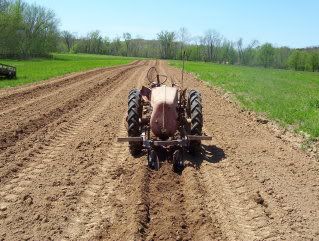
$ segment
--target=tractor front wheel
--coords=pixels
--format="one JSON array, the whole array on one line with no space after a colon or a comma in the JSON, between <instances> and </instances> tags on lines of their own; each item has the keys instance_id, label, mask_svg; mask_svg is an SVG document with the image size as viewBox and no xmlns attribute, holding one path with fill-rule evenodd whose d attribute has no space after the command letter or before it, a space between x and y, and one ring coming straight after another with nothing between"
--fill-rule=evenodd
<instances>
[{"instance_id":1,"label":"tractor front wheel","mask_svg":"<svg viewBox=\"0 0 319 241\"><path fill-rule=\"evenodd\" d=\"M140 91L136 89L134 89L130 91L128 98L128 114L127 118L128 128L128 136L131 137L139 137L141 134L141 129L140 120L142 116L142 111L141 100ZM142 142L129 142L129 146L131 154L135 156L141 153L142 149Z\"/></svg>"}]
</instances>

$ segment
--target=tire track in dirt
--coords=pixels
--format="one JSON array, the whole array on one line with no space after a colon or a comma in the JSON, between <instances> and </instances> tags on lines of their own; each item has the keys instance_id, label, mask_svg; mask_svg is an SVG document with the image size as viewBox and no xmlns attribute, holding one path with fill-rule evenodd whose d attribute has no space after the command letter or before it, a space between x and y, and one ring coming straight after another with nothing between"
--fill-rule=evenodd
<instances>
[{"instance_id":1,"label":"tire track in dirt","mask_svg":"<svg viewBox=\"0 0 319 241\"><path fill-rule=\"evenodd\" d=\"M62 140L62 139L66 137L70 138L73 135L70 135L74 129L79 128L84 121L90 116L92 119L92 115L90 112L94 112L95 105L102 101L98 98L93 100L93 102L88 106L84 106L86 111L83 111L79 113L77 109L72 112L67 113L67 116L64 116L64 118L71 118L71 121L63 121L54 126L55 122L49 124L56 128L49 134L47 142L43 143L39 146L34 150L34 154L38 154L39 150L56 147ZM117 79L122 76L123 72L120 73L108 79L108 85L102 90L103 92L112 91L112 88L120 83L123 79ZM94 94L97 96L99 92ZM79 106L82 110L83 106ZM32 154L32 152L28 152L28 154Z\"/></svg>"},{"instance_id":2,"label":"tire track in dirt","mask_svg":"<svg viewBox=\"0 0 319 241\"><path fill-rule=\"evenodd\" d=\"M32 206L35 198L34 194L37 188L30 188L31 183L40 183L38 179L43 180L43 184L48 185L50 181L45 179L45 172L52 170L58 162L60 162L58 158L68 158L65 152L69 145L77 139L80 133L84 131L89 126L94 126L96 119L102 118L102 114L104 118L107 113L103 113L108 106L109 101L115 102L116 99L109 98L101 93L114 92L111 88L104 89L100 94L103 101L96 101L89 104L88 108L83 109L77 117L73 118L76 122L72 124L72 121L66 122L67 125L58 130L55 136L58 139L53 139L48 147L40 148L40 153L35 153L30 166L21 172L13 179L2 188L1 199L4 197L5 201L1 203L3 210L12 210L14 207L19 210L23 209L21 198L21 196L24 203L25 199ZM66 182L67 187L75 185L68 173L67 177L59 181L53 181L53 187L59 187L61 184ZM124 88L128 73L122 76L110 83L114 86L120 85L120 89ZM42 209L38 209L40 216L33 220L29 223L45 221L43 222L48 222L47 217L41 217L47 215L44 213L40 215ZM53 197L49 196L47 201L57 202L57 197L53 195ZM75 148L80 150L84 144L80 142ZM86 168L92 165L81 164L81 160L79 167ZM16 204L11 208L8 204L9 201ZM62 230L61 227L58 227L59 231L55 230L53 234L58 233ZM87 158L91 159L91 157L83 156L80 158ZM69 196L74 200L74 197L70 194ZM94 143L92 150L96 148ZM69 164L62 164L67 167ZM81 180L86 180L82 176ZM14 211L12 216L16 215ZM63 218L67 219L67 215ZM50 232L48 232L48 236L50 236ZM98 111L94 109L99 108ZM92 168L94 171L95 167ZM11 223L9 219L9 224Z\"/></svg>"},{"instance_id":3,"label":"tire track in dirt","mask_svg":"<svg viewBox=\"0 0 319 241\"><path fill-rule=\"evenodd\" d=\"M261 196L260 197L257 193L255 197L250 197L244 184L235 173L233 176L229 175L225 176L224 172L213 170L208 177L208 172L202 172L203 180L207 185L214 188L214 194L219 193L218 198L214 199L209 199L210 203L215 202L220 209L219 212L223 214L219 216L222 224L224 225L223 230L228 230L227 235L231 240L233 238L241 240L277 240L276 233L272 233L272 231L268 224L268 219L267 215L263 209L264 202ZM210 179L212 173L215 177L215 182ZM209 197L212 197L211 190L208 189Z\"/></svg>"},{"instance_id":4,"label":"tire track in dirt","mask_svg":"<svg viewBox=\"0 0 319 241\"><path fill-rule=\"evenodd\" d=\"M205 164L205 168L201 168L200 173L201 178L205 184L206 191L207 195L205 197L207 201L210 212L208 213L214 213L214 218L218 212L217 217L223 227L224 232L229 240L278 240L278 229L269 226L269 217L267 211L266 212L267 204L258 192L252 195L251 195L244 182L241 177L240 173L236 173L236 167L230 174L226 168L214 167ZM208 161L214 155L214 151L212 151L209 156L205 155ZM204 144L204 150L207 154L207 147L212 146L210 145L218 146L211 143L209 146ZM205 130L205 134L212 135L209 131ZM216 206L218 211L216 213Z\"/></svg>"},{"instance_id":5,"label":"tire track in dirt","mask_svg":"<svg viewBox=\"0 0 319 241\"><path fill-rule=\"evenodd\" d=\"M120 231L114 231L120 229L122 225L119 219L123 218L123 214L121 214L121 208L125 199L120 192L115 192L119 187L121 181L119 179L126 171L128 147L126 144L118 143L114 140L103 159L103 161L100 165L96 175L88 184L85 190L80 196L80 200L77 204L75 214L71 219L71 221L67 229L64 234L65 238L75 240L81 239L88 240L101 238L107 236L108 239L117 240L113 237L121 233ZM146 72L149 68L143 68L143 70L129 77L136 85L141 87L141 83L145 81ZM125 118L121 118L124 120L119 124L118 135L121 136L127 136L126 129L124 124ZM111 94L121 98L125 93L127 96L128 90L120 95L118 93L124 89L122 88ZM110 233L108 229L114 229Z\"/></svg>"},{"instance_id":6,"label":"tire track in dirt","mask_svg":"<svg viewBox=\"0 0 319 241\"><path fill-rule=\"evenodd\" d=\"M84 94L86 98L81 98L84 96L82 95L79 97L75 96L73 100L72 98L70 103L68 101L62 110L63 106L56 107L55 110L57 113L57 118L55 118L47 114L44 114L44 117L47 117L51 122L51 119L54 123L56 120L62 119L62 124L64 121L65 122L62 117L70 115L70 113L74 112L74 113L78 112L81 108L81 104L86 103L86 101L91 101L102 91L112 87L112 85L116 84L115 80L127 72L131 70L131 68L129 69L124 69L114 73L105 79L102 78L104 88L99 88L95 91L91 90L85 92ZM18 130L13 128L13 136L11 136L11 138L19 138L15 136L17 131L19 135L19 130L22 132L30 132L30 135L31 134L35 133L30 130L25 131L20 127L18 127ZM28 121L26 122L30 124L28 125L33 125L33 124L34 120L32 121ZM103 87L99 84L95 88L99 87ZM9 151L9 147L4 150ZM75 108L71 109L69 107L71 106ZM44 126L40 126L40 131L42 127ZM8 141L8 139L6 139L6 144ZM57 123L60 125L61 123ZM37 123L34 124L35 126ZM89 95L92 94L92 96ZM28 113L25 114L28 115Z\"/></svg>"},{"instance_id":7,"label":"tire track in dirt","mask_svg":"<svg viewBox=\"0 0 319 241\"><path fill-rule=\"evenodd\" d=\"M67 239L78 240L78 239L89 240L93 238L96 239L100 237L99 233L103 230L107 229L111 224L115 222L117 209L120 205L116 192L117 183L122 171L117 165L122 166L125 164L128 148L123 144L117 143L113 143L108 150L109 153L105 156L103 161L98 168L97 173L87 185L84 191L80 194L79 201L76 206L75 213L71 218L66 231L63 236ZM126 132L123 121L119 130L119 134L124 136ZM113 161L117 161L116 165L114 165Z\"/></svg>"},{"instance_id":8,"label":"tire track in dirt","mask_svg":"<svg viewBox=\"0 0 319 241\"><path fill-rule=\"evenodd\" d=\"M78 73L69 74L62 77L58 77L53 79L49 81L45 81L27 86L20 86L20 87L4 89L0 90L0 101L2 104L0 107L1 112L9 107L14 106L16 107L17 105L21 107L43 98L47 93L58 92L65 87L70 86L77 83L82 81L84 79L90 78L96 76L101 73L105 74L116 69L126 68L130 66L139 64L142 61L133 61L135 62L126 65L109 67L105 68L100 68ZM26 102L20 100L24 99L30 100Z\"/></svg>"},{"instance_id":9,"label":"tire track in dirt","mask_svg":"<svg viewBox=\"0 0 319 241\"><path fill-rule=\"evenodd\" d=\"M319 240L318 225L319 227L319 190L317 184L319 180L318 171L319 171L318 162L293 145L278 138L268 126L258 122L255 116L243 111L219 91L210 88L204 83L198 80L189 74L185 74L184 86L200 90L203 96L205 128L206 133L213 136L213 142L205 145L203 151L211 157L201 158L197 157L199 164L199 175L202 182L202 187L206 192L205 198L207 205L207 213L219 221L222 233L230 240ZM178 80L181 72L164 65L174 80Z\"/></svg>"},{"instance_id":10,"label":"tire track in dirt","mask_svg":"<svg viewBox=\"0 0 319 241\"><path fill-rule=\"evenodd\" d=\"M51 143L40 147L34 151L33 156L32 162L10 181L3 186L1 184L3 190L10 193L6 195L3 194L0 200L0 204L3 200L2 205L7 208L11 203L7 201L16 201L18 196L37 178L37 175L46 170L48 171L50 163L54 161L58 154L74 139L81 129L85 129L89 124L90 119L94 118L94 115L87 119L88 117L87 113L83 113L77 116L74 122L68 123L63 127L58 130L52 138ZM11 189L14 192L10 192Z\"/></svg>"},{"instance_id":11,"label":"tire track in dirt","mask_svg":"<svg viewBox=\"0 0 319 241\"><path fill-rule=\"evenodd\" d=\"M42 104L40 102L41 109L37 104L33 107L37 111L32 111L32 116L36 116L31 122L28 118L27 113L30 113L30 111L26 111L26 113L21 116L13 114L11 115L5 115L4 118L6 119L10 119L9 123L1 121L2 125L17 126L16 128L9 130L5 131L1 131L0 142L0 149L6 149L25 137L43 127L54 120L59 118L66 113L75 108L78 107L81 102L85 102L93 95L101 89L108 85L112 81L122 75L127 71L131 70L132 68L136 68L136 66L132 66L119 71L115 76L109 78L106 82L104 78L102 81L94 81L91 88L84 86L85 91L83 92L79 91L74 94L71 92L74 96L74 98L67 97L66 100L60 100L60 106L55 105L51 102ZM2 126L4 130L9 129L5 127L7 126ZM49 106L54 106L53 108L49 108ZM93 76L90 80L94 80Z\"/></svg>"},{"instance_id":12,"label":"tire track in dirt","mask_svg":"<svg viewBox=\"0 0 319 241\"><path fill-rule=\"evenodd\" d=\"M34 158L41 150L46 148L46 146L50 146L52 141L55 140L55 143L59 143L62 137L58 138L55 137L62 133L64 129L68 130L82 119L87 116L88 116L91 110L85 105L86 103L84 102L84 107L87 111L82 110L83 106L80 105L72 111L67 113L62 120L59 119L48 125L48 127L40 129L40 133L44 131L45 138L40 134L36 132L31 135L31 139L32 138L42 137L39 141L36 139L31 142L40 142L39 144L35 144L34 147L29 145L30 141L23 141L19 147L20 150L17 157L10 154L14 151L15 145L11 151L10 148L7 148L5 153L2 155L3 159L1 160L8 164L4 164L0 170L2 183L9 176L15 175L19 170L25 166L26 161ZM121 78L118 80L115 79L122 76L124 72L121 72L114 75L114 76L107 80L109 84L105 86L105 88L99 90L105 92L109 91L115 85L121 82ZM94 99L93 103L90 103L91 109L94 108ZM95 92L91 99L95 96L97 96L99 92ZM76 113L80 110L84 112L78 114ZM24 147L26 149L26 153L22 152ZM67 121L68 116L72 118L71 120ZM53 128L48 135L46 132ZM23 162L19 161L17 162L15 161L21 159L23 160ZM57 127L59 129L53 129ZM63 138L66 135L62 135ZM58 130L61 128L61 131Z\"/></svg>"},{"instance_id":13,"label":"tire track in dirt","mask_svg":"<svg viewBox=\"0 0 319 241\"><path fill-rule=\"evenodd\" d=\"M109 73L113 71L114 70L110 68L106 68L106 69L99 70L96 75L89 76L84 74L80 75L75 78L67 79L68 80L73 80L71 81L65 81L58 85L56 89L51 89L46 91L50 91L49 92L45 94L46 89L39 91L38 95L31 98L31 100L25 101L19 101L22 102L18 104L11 108L6 108L5 104L1 106L0 111L0 116L3 116L11 112L17 112L22 111L26 108L29 108L29 106L43 102L47 99L57 95L62 95L64 91L65 92L69 92L73 90L74 89L76 90L82 86L89 84L93 81L91 80L95 80L98 78L104 77ZM85 79L83 81L78 78L84 77L85 75ZM53 105L52 104L52 103L48 103L47 106ZM123 69L118 67L117 71L118 70ZM14 105L10 102L10 106ZM124 70L127 67L123 67ZM13 101L14 103L14 97L13 99L12 97ZM63 83L63 86L60 85ZM30 98L29 96L28 99Z\"/></svg>"}]
</instances>

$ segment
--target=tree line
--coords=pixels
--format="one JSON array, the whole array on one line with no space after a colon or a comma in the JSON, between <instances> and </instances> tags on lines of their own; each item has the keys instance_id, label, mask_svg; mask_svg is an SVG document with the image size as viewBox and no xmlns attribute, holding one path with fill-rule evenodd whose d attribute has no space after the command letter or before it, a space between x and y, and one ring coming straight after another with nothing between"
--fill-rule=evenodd
<instances>
[{"instance_id":1,"label":"tree line","mask_svg":"<svg viewBox=\"0 0 319 241\"><path fill-rule=\"evenodd\" d=\"M43 7L33 4L28 4L20 0L15 1L5 0L0 0L0 54L2 58L6 57L17 58L22 58L42 56L47 56L50 52L55 51L59 38L58 21L54 12Z\"/></svg>"},{"instance_id":2,"label":"tree line","mask_svg":"<svg viewBox=\"0 0 319 241\"><path fill-rule=\"evenodd\" d=\"M137 57L171 59L182 59L183 57L187 60L211 62L225 64L234 64L250 66L262 66L268 68L292 69L302 71L319 71L319 48L293 49L286 47L276 47L269 43L261 44L255 40L245 44L242 38L236 41L230 41L214 30L208 30L201 36L192 36L186 28L182 28L177 31L163 31L159 32L154 40L147 40L140 38L135 38L129 33L123 33L122 36L111 39L102 35L100 31L94 31L90 32L85 36L79 36L69 31L60 31L58 27L59 22L53 11L34 4L28 4L20 0L0 0L0 57L27 58L41 56L46 56L53 52L84 53Z\"/></svg>"},{"instance_id":3,"label":"tree line","mask_svg":"<svg viewBox=\"0 0 319 241\"><path fill-rule=\"evenodd\" d=\"M268 68L292 69L302 71L319 71L319 48L299 49L293 49L286 47L275 47L270 43L259 44L259 42L255 40L245 44L242 38L234 42L226 39L216 31L212 30L208 30L203 36L196 37L192 37L189 33L186 28L182 28L178 31L162 31L157 34L157 39L153 40L147 40L139 38L132 38L131 33L124 33L122 37L118 37L113 39L103 37L99 31L94 31L89 33L84 37L79 37L67 31L63 31L60 38L59 51L63 52L84 53L114 55L136 57L172 59L180 59L184 58L191 61L198 61L211 62L225 64L234 64L250 66L262 66Z\"/></svg>"}]
</instances>

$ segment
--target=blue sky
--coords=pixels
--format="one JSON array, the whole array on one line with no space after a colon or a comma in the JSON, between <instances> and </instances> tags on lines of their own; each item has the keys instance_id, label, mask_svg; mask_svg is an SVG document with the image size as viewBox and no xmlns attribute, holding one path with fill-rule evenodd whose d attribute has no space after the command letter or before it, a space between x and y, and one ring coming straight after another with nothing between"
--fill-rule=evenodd
<instances>
[{"instance_id":1,"label":"blue sky","mask_svg":"<svg viewBox=\"0 0 319 241\"><path fill-rule=\"evenodd\" d=\"M26 0L26 2L39 4L55 11L57 16L60 20L60 28L83 35L92 30L100 30L102 34L111 38L122 36L122 32L129 32L134 36L139 36L149 39L156 38L156 34L162 30L174 31L185 26L192 35L202 35L208 29L215 29L228 39L234 41L242 37L246 43L256 38L261 43L270 42L277 46L301 47L319 45L319 0L313 0L223 0L183 0L159 0L155 1L149 0L116 0L110 1L102 0Z\"/></svg>"}]
</instances>

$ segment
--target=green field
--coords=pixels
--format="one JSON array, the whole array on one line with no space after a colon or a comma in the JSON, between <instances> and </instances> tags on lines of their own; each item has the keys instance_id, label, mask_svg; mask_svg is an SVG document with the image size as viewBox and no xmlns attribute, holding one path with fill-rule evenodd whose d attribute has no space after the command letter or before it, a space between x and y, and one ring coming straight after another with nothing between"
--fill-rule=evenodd
<instances>
[{"instance_id":1,"label":"green field","mask_svg":"<svg viewBox=\"0 0 319 241\"><path fill-rule=\"evenodd\" d=\"M285 70L258 68L215 64L194 62L185 62L185 71L194 73L201 79L207 81L213 85L221 87L225 90L231 92L239 102L243 108L255 111L264 114L269 118L276 120L286 127L290 126L297 131L302 131L309 134L311 138L319 138L319 73L303 72ZM181 67L181 61L171 61L171 65Z\"/></svg>"},{"instance_id":2,"label":"green field","mask_svg":"<svg viewBox=\"0 0 319 241\"><path fill-rule=\"evenodd\" d=\"M17 67L17 79L13 80L0 80L0 88L9 87L25 84L48 79L54 77L63 75L69 73L87 70L99 67L103 67L126 64L131 62L136 59L130 58L111 56L96 55L82 54L54 54L52 59L43 59L21 60L8 60L0 59L0 63L11 65Z\"/></svg>"}]
</instances>

